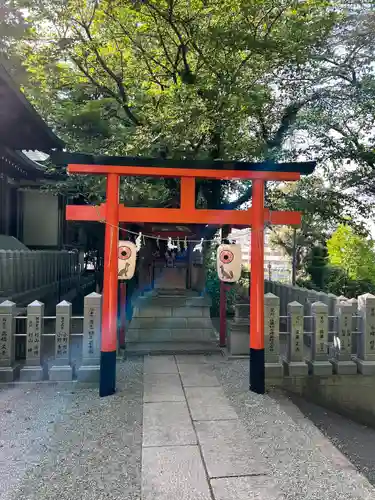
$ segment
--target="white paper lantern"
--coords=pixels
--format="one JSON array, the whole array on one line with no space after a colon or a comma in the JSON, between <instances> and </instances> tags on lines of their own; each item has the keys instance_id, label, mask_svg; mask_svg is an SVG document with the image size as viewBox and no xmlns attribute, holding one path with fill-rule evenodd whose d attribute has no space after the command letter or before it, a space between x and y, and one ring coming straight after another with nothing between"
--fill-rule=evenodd
<instances>
[{"instance_id":1,"label":"white paper lantern","mask_svg":"<svg viewBox=\"0 0 375 500\"><path fill-rule=\"evenodd\" d=\"M118 280L130 280L134 275L136 264L137 247L133 242L129 241L119 241L118 254Z\"/></svg>"},{"instance_id":2,"label":"white paper lantern","mask_svg":"<svg viewBox=\"0 0 375 500\"><path fill-rule=\"evenodd\" d=\"M241 258L241 246L238 244L221 244L217 250L217 270L219 278L221 281L229 283L237 282L241 276L242 265Z\"/></svg>"}]
</instances>

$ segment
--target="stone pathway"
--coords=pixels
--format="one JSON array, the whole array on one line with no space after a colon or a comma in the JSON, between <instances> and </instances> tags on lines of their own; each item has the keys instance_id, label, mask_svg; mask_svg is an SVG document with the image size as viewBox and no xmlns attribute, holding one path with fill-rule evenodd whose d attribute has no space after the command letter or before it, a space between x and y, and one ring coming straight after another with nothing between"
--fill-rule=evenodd
<instances>
[{"instance_id":1,"label":"stone pathway","mask_svg":"<svg viewBox=\"0 0 375 500\"><path fill-rule=\"evenodd\" d=\"M74 498L85 500L252 500L375 500L375 490L364 476L373 480L375 433L374 429L361 429L352 422L332 414L329 421L320 422L322 429L329 427L328 440L313 422L327 414L320 408L312 405L313 419L307 418L294 403L282 394L256 395L248 391L248 360L227 360L220 356L180 355L129 359L118 365L117 378L118 392L110 398L99 398L97 385L65 384L30 384L0 385L0 500L70 500ZM348 445L342 447L351 462L335 447L334 434Z\"/></svg>"},{"instance_id":2,"label":"stone pathway","mask_svg":"<svg viewBox=\"0 0 375 500\"><path fill-rule=\"evenodd\" d=\"M226 364L222 357L219 372L208 356L173 356L145 357L144 365L143 435L142 452L142 500L238 500L265 499L270 500L295 499L366 500L375 499L375 490L365 478L355 470L354 466L303 416L293 404L281 398L281 404L269 397L247 393L251 414L250 429L240 413L226 397L220 372Z\"/></svg>"}]
</instances>

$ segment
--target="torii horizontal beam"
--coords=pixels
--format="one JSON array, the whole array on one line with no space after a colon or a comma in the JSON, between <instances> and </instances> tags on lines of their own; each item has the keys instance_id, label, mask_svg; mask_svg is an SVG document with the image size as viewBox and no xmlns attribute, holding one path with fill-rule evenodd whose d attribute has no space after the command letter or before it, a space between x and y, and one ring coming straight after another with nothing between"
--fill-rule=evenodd
<instances>
[{"instance_id":1,"label":"torii horizontal beam","mask_svg":"<svg viewBox=\"0 0 375 500\"><path fill-rule=\"evenodd\" d=\"M252 225L253 213L252 207L246 210L218 210L196 209L195 204L195 177L201 176L206 177L208 172L214 178L218 178L220 171L173 169L172 177L176 177L176 171L181 170L185 176L181 178L181 208L157 208L129 207L119 204L118 209L119 222L126 223L154 223L187 224L227 225L234 225L248 227ZM106 221L106 203L98 206L80 205L67 205L66 210L66 220L94 221ZM301 212L285 211L272 211L264 208L264 222L276 225L301 225ZM262 180L278 177L284 179L295 180L299 179L300 174L296 172L275 172L231 171L232 176L245 174L247 179ZM95 173L104 174L110 169L112 174L119 175L119 172L136 170L140 171L139 167L124 167L100 166L94 165ZM171 169L152 167L141 167L142 175L166 176L165 171L171 174ZM82 173L88 173L93 171L93 165L69 165L69 172Z\"/></svg>"},{"instance_id":2,"label":"torii horizontal beam","mask_svg":"<svg viewBox=\"0 0 375 500\"><path fill-rule=\"evenodd\" d=\"M216 169L196 169L157 167L140 167L134 166L100 165L70 164L68 168L69 173L74 174L100 175L115 174L122 176L136 176L159 177L184 178L199 178L227 180L232 179L274 181L295 181L300 179L300 172L266 171L233 170L227 169L220 170Z\"/></svg>"},{"instance_id":3,"label":"torii horizontal beam","mask_svg":"<svg viewBox=\"0 0 375 500\"><path fill-rule=\"evenodd\" d=\"M219 225L233 225L247 227L252 226L253 212L251 208L247 210L225 210L187 209L128 207L119 204L118 208L119 218L119 222L130 223L154 223L177 224L196 224ZM66 206L66 220L92 221L106 221L106 204L102 204L98 206L70 205ZM301 221L301 213L290 211L271 211L268 209L264 209L264 222L276 225L300 225Z\"/></svg>"}]
</instances>

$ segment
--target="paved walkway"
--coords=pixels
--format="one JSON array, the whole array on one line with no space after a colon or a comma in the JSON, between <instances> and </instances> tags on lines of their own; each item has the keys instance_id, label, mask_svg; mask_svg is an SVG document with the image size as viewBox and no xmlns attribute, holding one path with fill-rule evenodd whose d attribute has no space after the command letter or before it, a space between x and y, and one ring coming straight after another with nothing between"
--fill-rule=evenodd
<instances>
[{"instance_id":1,"label":"paved walkway","mask_svg":"<svg viewBox=\"0 0 375 500\"><path fill-rule=\"evenodd\" d=\"M265 499L270 500L293 499L327 499L334 500L375 499L375 491L370 484L354 467L298 410L293 404L281 397L281 405L269 397L248 393L251 415L250 428L246 426L226 396L213 366L205 356L186 356L145 357L144 366L143 430L142 457L142 500L238 500Z\"/></svg>"},{"instance_id":2,"label":"paved walkway","mask_svg":"<svg viewBox=\"0 0 375 500\"><path fill-rule=\"evenodd\" d=\"M328 415L318 406L297 403L301 410L282 394L256 395L248 391L248 360L227 360L219 355L207 356L170 356L130 359L118 364L117 381L119 390L114 396L99 399L97 385L88 386L74 383L54 384L49 383L0 385L0 500L164 500L282 500L375 500L375 490L364 476L375 484L374 466L375 430L365 428L334 414ZM334 445L340 446L352 464ZM330 437L325 437L318 427Z\"/></svg>"}]
</instances>

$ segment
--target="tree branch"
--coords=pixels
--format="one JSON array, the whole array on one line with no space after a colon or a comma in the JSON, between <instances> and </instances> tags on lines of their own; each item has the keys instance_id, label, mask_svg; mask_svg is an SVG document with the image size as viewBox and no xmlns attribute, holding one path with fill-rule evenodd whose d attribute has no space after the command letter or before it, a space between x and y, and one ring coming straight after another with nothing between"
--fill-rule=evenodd
<instances>
[{"instance_id":1,"label":"tree branch","mask_svg":"<svg viewBox=\"0 0 375 500\"><path fill-rule=\"evenodd\" d=\"M74 19L84 30L92 46L92 50L93 50L97 60L103 69L114 81L118 89L119 94L121 99L121 104L126 114L133 124L137 126L141 125L141 121L136 117L128 105L128 100L125 89L121 79L116 74L106 63L100 53L92 36L89 28L84 21L80 21L76 19ZM86 42L79 30L76 30L76 32L83 42Z\"/></svg>"}]
</instances>

